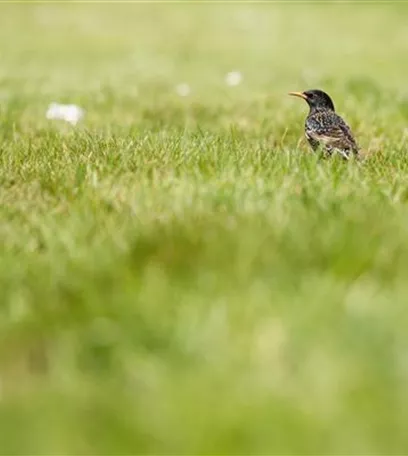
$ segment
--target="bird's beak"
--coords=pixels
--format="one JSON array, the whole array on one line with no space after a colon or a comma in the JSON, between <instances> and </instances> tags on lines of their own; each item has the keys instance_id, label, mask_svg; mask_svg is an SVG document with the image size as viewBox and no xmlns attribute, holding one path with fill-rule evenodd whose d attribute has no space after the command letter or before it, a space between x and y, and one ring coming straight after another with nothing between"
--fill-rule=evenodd
<instances>
[{"instance_id":1,"label":"bird's beak","mask_svg":"<svg viewBox=\"0 0 408 456\"><path fill-rule=\"evenodd\" d=\"M307 100L307 96L302 92L289 92L289 95L299 97L305 99L303 100Z\"/></svg>"}]
</instances>

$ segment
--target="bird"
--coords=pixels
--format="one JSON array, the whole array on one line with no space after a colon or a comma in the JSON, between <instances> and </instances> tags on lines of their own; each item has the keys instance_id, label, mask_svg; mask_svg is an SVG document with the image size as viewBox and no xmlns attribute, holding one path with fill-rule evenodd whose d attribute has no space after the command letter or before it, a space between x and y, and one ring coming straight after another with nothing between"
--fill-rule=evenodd
<instances>
[{"instance_id":1,"label":"bird","mask_svg":"<svg viewBox=\"0 0 408 456\"><path fill-rule=\"evenodd\" d=\"M302 92L290 92L289 95L302 98L308 103L310 110L305 122L305 135L313 151L321 150L324 157L329 157L336 154L340 155L343 159L348 160L352 157L360 158L360 149L352 133L350 128L346 123L335 111L334 103L328 94L321 90L315 89Z\"/></svg>"}]
</instances>

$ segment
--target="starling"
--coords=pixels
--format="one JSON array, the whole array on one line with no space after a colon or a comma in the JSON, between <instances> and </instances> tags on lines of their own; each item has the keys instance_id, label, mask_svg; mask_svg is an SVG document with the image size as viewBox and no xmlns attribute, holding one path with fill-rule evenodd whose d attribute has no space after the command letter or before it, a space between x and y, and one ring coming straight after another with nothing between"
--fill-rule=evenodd
<instances>
[{"instance_id":1,"label":"starling","mask_svg":"<svg viewBox=\"0 0 408 456\"><path fill-rule=\"evenodd\" d=\"M313 150L322 150L325 157L329 157L337 153L344 159L348 160L352 155L359 156L359 148L349 127L339 115L335 113L335 108L332 100L326 93L320 90L310 90L303 92L291 92L288 94L302 98L309 104L310 111L305 121L305 135Z\"/></svg>"}]
</instances>

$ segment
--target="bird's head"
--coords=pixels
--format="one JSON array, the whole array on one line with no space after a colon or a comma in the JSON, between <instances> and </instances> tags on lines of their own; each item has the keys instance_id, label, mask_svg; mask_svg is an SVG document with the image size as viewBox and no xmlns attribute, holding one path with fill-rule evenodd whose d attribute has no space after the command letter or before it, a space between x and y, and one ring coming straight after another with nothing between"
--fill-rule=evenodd
<instances>
[{"instance_id":1,"label":"bird's head","mask_svg":"<svg viewBox=\"0 0 408 456\"><path fill-rule=\"evenodd\" d=\"M320 109L326 109L330 110L335 111L335 108L333 102L329 96L329 95L324 92L320 90L309 90L304 92L290 92L289 95L296 96L304 99L308 104L311 110Z\"/></svg>"}]
</instances>

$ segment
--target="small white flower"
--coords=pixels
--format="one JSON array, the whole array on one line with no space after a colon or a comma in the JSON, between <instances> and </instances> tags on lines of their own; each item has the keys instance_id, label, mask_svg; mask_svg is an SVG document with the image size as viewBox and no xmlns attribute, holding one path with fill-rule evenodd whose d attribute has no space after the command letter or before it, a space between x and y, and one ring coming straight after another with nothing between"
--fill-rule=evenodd
<instances>
[{"instance_id":1,"label":"small white flower","mask_svg":"<svg viewBox=\"0 0 408 456\"><path fill-rule=\"evenodd\" d=\"M237 71L230 71L225 77L225 81L228 86L235 86L239 85L242 81L242 76L241 72Z\"/></svg>"},{"instance_id":2,"label":"small white flower","mask_svg":"<svg viewBox=\"0 0 408 456\"><path fill-rule=\"evenodd\" d=\"M84 110L78 106L73 104L65 105L54 102L49 105L46 114L46 118L54 120L54 119L63 120L72 124L75 125L83 118L84 114Z\"/></svg>"},{"instance_id":3,"label":"small white flower","mask_svg":"<svg viewBox=\"0 0 408 456\"><path fill-rule=\"evenodd\" d=\"M191 92L190 86L186 83L181 83L176 86L176 91L179 96L184 97L188 96Z\"/></svg>"}]
</instances>

